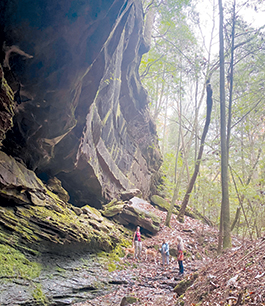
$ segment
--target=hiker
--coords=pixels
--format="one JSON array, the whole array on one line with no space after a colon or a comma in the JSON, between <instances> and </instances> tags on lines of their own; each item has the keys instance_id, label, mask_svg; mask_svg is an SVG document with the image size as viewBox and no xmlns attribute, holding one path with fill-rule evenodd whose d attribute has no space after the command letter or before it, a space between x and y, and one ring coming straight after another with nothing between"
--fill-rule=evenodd
<instances>
[{"instance_id":1,"label":"hiker","mask_svg":"<svg viewBox=\"0 0 265 306\"><path fill-rule=\"evenodd\" d=\"M134 253L134 257L135 259L138 258L140 259L140 255L142 248L141 235L140 230L140 226L137 226L136 230L133 237Z\"/></svg>"},{"instance_id":2,"label":"hiker","mask_svg":"<svg viewBox=\"0 0 265 306\"><path fill-rule=\"evenodd\" d=\"M183 253L184 249L184 245L181 237L177 237L178 245L177 244L178 257L177 257L179 268L179 274L181 277L184 273L183 263L184 255Z\"/></svg>"},{"instance_id":3,"label":"hiker","mask_svg":"<svg viewBox=\"0 0 265 306\"><path fill-rule=\"evenodd\" d=\"M165 262L166 262L168 266L169 264L169 245L165 240L164 238L161 249L160 250L162 257L162 264L164 268Z\"/></svg>"}]
</instances>

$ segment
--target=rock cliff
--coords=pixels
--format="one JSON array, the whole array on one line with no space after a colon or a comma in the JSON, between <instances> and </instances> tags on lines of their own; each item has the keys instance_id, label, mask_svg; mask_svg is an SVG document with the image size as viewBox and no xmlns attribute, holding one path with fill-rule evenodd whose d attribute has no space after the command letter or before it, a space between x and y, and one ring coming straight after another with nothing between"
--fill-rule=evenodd
<instances>
[{"instance_id":1,"label":"rock cliff","mask_svg":"<svg viewBox=\"0 0 265 306\"><path fill-rule=\"evenodd\" d=\"M159 229L160 219L127 203L122 203L122 213L117 212L113 218L118 223L111 222L106 210L111 205L106 202L120 203L119 196L124 201L132 194L148 198L155 189L155 177L161 163L161 158L155 128L148 111L148 96L139 79L138 69L142 54L149 49L143 34L143 13L141 0L38 0L34 1L0 0L0 263L3 268L0 272L0 299L2 305L70 305L79 299L89 298L116 282L104 275L100 260L109 263L109 258L118 258L124 255L121 246L128 246L127 238L131 241L131 232L116 223L129 225L141 221L147 234L155 234ZM90 254L104 251L96 256ZM113 269L113 261L108 269Z\"/></svg>"},{"instance_id":2,"label":"rock cliff","mask_svg":"<svg viewBox=\"0 0 265 306\"><path fill-rule=\"evenodd\" d=\"M45 182L54 177L60 180L70 196L70 202L79 207L87 204L100 209L102 203L115 197L121 192L133 188L140 189L144 198L149 197L153 186L154 176L162 163L155 128L148 111L148 97L139 79L138 68L142 54L148 50L143 35L143 13L141 1L126 0L99 1L63 0L54 1L48 0L36 1L2 0L0 6L1 55L0 132L1 150L28 169L34 171L39 178ZM17 198L24 199L26 194L17 188ZM17 201L12 194L9 199Z\"/></svg>"}]
</instances>

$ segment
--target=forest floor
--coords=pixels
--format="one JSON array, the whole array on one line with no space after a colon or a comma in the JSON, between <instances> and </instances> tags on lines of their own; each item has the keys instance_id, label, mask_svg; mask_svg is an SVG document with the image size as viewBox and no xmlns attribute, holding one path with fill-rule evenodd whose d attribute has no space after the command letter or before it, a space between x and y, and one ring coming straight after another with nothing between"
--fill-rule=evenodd
<instances>
[{"instance_id":1,"label":"forest floor","mask_svg":"<svg viewBox=\"0 0 265 306\"><path fill-rule=\"evenodd\" d=\"M144 239L143 244L145 248L156 249L161 246L164 239L168 242L172 252L176 249L178 235L183 238L186 252L184 263L185 274L182 279L178 274L178 264L175 256L170 256L170 265L165 267L162 266L160 253L156 251L156 262L150 257L146 257L144 252L141 260L135 260L131 257L120 259L128 264L128 268L111 272L116 287L103 296L98 296L91 300L73 305L77 306L98 305L102 306L119 305L144 305L148 306L155 305L187 305L191 306L200 305L222 306L227 305L265 305L265 240L260 240L253 243L248 241L242 242L238 237L233 237L233 247L220 256L216 256L217 246L217 229L201 223L201 221L186 217L183 224L178 222L176 216L172 214L171 223L171 229L163 225L156 236ZM178 294L174 292L175 286L182 280L188 280L198 270L198 279L180 300ZM166 212L159 211L149 204L143 203L144 208L160 216L165 222ZM129 304L129 297L133 298Z\"/></svg>"}]
</instances>

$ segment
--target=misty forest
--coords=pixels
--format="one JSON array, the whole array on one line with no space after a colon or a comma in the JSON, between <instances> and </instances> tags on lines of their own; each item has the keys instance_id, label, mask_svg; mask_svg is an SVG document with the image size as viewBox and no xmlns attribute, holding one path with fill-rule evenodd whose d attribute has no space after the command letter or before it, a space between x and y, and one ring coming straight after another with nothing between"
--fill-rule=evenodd
<instances>
[{"instance_id":1,"label":"misty forest","mask_svg":"<svg viewBox=\"0 0 265 306\"><path fill-rule=\"evenodd\" d=\"M143 305L194 306L265 305L265 144L265 5L263 0L35 0L2 0L0 4L0 299L0 306L32 306Z\"/></svg>"}]
</instances>

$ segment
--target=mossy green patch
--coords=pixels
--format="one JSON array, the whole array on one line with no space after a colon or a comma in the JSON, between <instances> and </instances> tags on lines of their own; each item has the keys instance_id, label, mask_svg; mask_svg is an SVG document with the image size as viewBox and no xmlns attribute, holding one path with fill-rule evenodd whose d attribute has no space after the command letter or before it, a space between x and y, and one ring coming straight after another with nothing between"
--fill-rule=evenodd
<instances>
[{"instance_id":1,"label":"mossy green patch","mask_svg":"<svg viewBox=\"0 0 265 306\"><path fill-rule=\"evenodd\" d=\"M66 270L60 267L56 267L56 271L62 273L62 274L66 272Z\"/></svg>"},{"instance_id":2,"label":"mossy green patch","mask_svg":"<svg viewBox=\"0 0 265 306\"><path fill-rule=\"evenodd\" d=\"M183 279L185 280L180 281L174 289L173 291L180 295L184 294L187 289L191 286L198 277L198 273L195 273L191 275L188 279Z\"/></svg>"},{"instance_id":3,"label":"mossy green patch","mask_svg":"<svg viewBox=\"0 0 265 306\"><path fill-rule=\"evenodd\" d=\"M167 211L169 209L170 205L165 199L157 195L153 195L151 198L151 202L156 206L157 206L163 210Z\"/></svg>"},{"instance_id":4,"label":"mossy green patch","mask_svg":"<svg viewBox=\"0 0 265 306\"><path fill-rule=\"evenodd\" d=\"M97 255L100 263L107 266L108 271L111 272L115 271L116 269L121 270L125 269L127 266L126 262L121 261L121 257L122 259L125 255L124 248L131 246L131 242L125 239L121 239L121 243L117 244L115 248L110 252L109 253L103 252L98 253Z\"/></svg>"},{"instance_id":5,"label":"mossy green patch","mask_svg":"<svg viewBox=\"0 0 265 306\"><path fill-rule=\"evenodd\" d=\"M37 305L41 306L45 306L48 305L48 300L44 293L43 293L41 284L37 284L32 294L32 295L34 299L37 303Z\"/></svg>"},{"instance_id":6,"label":"mossy green patch","mask_svg":"<svg viewBox=\"0 0 265 306\"><path fill-rule=\"evenodd\" d=\"M195 254L195 258L198 260L202 260L202 257L200 253L198 252Z\"/></svg>"},{"instance_id":7,"label":"mossy green patch","mask_svg":"<svg viewBox=\"0 0 265 306\"><path fill-rule=\"evenodd\" d=\"M111 272L115 271L117 268L116 264L114 262L110 262L108 265L108 271Z\"/></svg>"},{"instance_id":8,"label":"mossy green patch","mask_svg":"<svg viewBox=\"0 0 265 306\"><path fill-rule=\"evenodd\" d=\"M184 256L188 258L192 258L192 253L191 253L186 250L185 252L184 250ZM205 252L206 254L206 249Z\"/></svg>"},{"instance_id":9,"label":"mossy green patch","mask_svg":"<svg viewBox=\"0 0 265 306\"><path fill-rule=\"evenodd\" d=\"M21 252L9 246L0 243L0 264L1 266L0 277L5 278L5 277L9 278L11 277L18 278L33 279L39 276L40 272L42 268L40 264L33 262L29 261Z\"/></svg>"},{"instance_id":10,"label":"mossy green patch","mask_svg":"<svg viewBox=\"0 0 265 306\"><path fill-rule=\"evenodd\" d=\"M180 296L177 301L178 302L177 305L182 306L186 305L185 304L184 299L184 294Z\"/></svg>"},{"instance_id":11,"label":"mossy green patch","mask_svg":"<svg viewBox=\"0 0 265 306\"><path fill-rule=\"evenodd\" d=\"M139 299L134 296L126 296L124 297L123 298L121 304L122 305L128 305L133 304L139 301Z\"/></svg>"}]
</instances>

